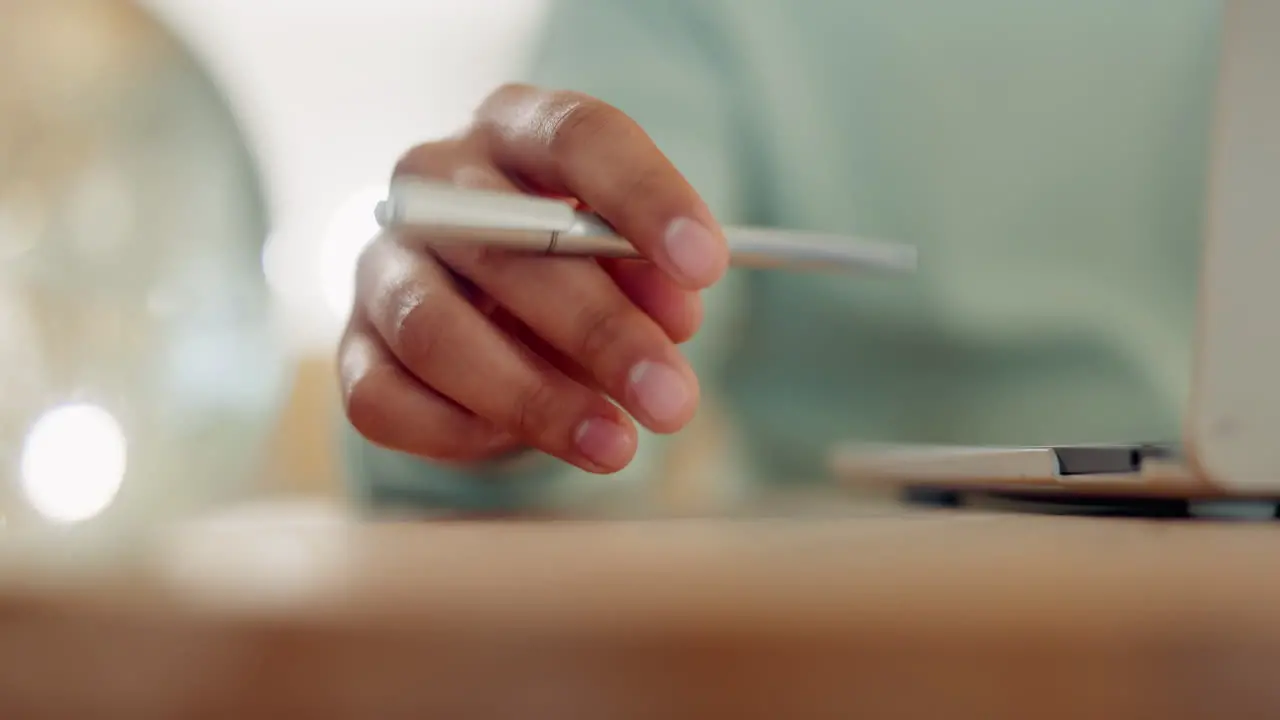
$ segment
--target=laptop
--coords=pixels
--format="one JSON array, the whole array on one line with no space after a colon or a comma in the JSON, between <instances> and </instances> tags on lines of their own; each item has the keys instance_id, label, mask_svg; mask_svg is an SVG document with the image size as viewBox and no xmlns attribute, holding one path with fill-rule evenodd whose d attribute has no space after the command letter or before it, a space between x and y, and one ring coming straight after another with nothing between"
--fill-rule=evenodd
<instances>
[{"instance_id":1,"label":"laptop","mask_svg":"<svg viewBox=\"0 0 1280 720\"><path fill-rule=\"evenodd\" d=\"M873 446L853 444L837 447L831 458L832 468L841 479L858 482L880 481L903 485L1086 496L1110 495L1214 499L1280 499L1280 41L1280 0L1227 0L1224 7L1222 50L1216 98L1198 304L1190 401L1182 439L1168 443L1124 442L1110 445L1039 447Z\"/></svg>"}]
</instances>

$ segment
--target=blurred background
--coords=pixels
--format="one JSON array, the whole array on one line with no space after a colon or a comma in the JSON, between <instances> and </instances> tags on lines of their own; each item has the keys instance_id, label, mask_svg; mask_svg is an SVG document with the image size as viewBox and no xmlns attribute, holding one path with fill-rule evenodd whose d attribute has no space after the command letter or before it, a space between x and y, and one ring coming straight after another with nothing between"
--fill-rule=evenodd
<instances>
[{"instance_id":1,"label":"blurred background","mask_svg":"<svg viewBox=\"0 0 1280 720\"><path fill-rule=\"evenodd\" d=\"M135 474L158 486L135 489L134 511L226 493L332 495L342 487L334 437L338 416L332 352L350 303L354 259L374 231L371 210L396 158L407 146L457 130L483 95L519 71L543 12L536 0L0 0L0 396L0 462L4 519L11 521L26 510L53 520L84 520L113 505ZM251 463L246 483L224 489L238 462Z\"/></svg>"},{"instance_id":2,"label":"blurred background","mask_svg":"<svg viewBox=\"0 0 1280 720\"><path fill-rule=\"evenodd\" d=\"M264 252L264 266L294 361L294 383L273 440L263 483L284 490L327 494L337 490L339 481L332 439L336 400L332 353L351 300L354 262L362 245L375 231L370 213L398 156L413 144L456 131L490 89L515 75L531 49L542 11L542 0L223 0L143 0L143 4L185 41L217 81L240 120L263 177L272 221Z\"/></svg>"},{"instance_id":3,"label":"blurred background","mask_svg":"<svg viewBox=\"0 0 1280 720\"><path fill-rule=\"evenodd\" d=\"M217 82L240 119L265 181L273 221L265 265L276 297L287 306L292 343L303 355L330 347L349 300L352 262L362 236L372 233L369 209L383 190L393 162L410 145L456 131L491 88L517 74L530 46L541 13L541 0L193 0L139 0L187 43Z\"/></svg>"}]
</instances>

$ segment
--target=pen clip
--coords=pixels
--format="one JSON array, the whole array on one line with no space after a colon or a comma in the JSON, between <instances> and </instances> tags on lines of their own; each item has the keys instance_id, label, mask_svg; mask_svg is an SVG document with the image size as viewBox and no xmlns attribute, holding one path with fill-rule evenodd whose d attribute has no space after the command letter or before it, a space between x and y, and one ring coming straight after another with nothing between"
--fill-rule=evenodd
<instances>
[{"instance_id":1,"label":"pen clip","mask_svg":"<svg viewBox=\"0 0 1280 720\"><path fill-rule=\"evenodd\" d=\"M560 201L520 194L457 187L452 185L415 179L411 180L401 179L392 183L386 200L378 204L375 215L379 225L385 228L412 226L431 228L449 228L527 231L554 233L570 232L585 222L590 223L590 216L575 212L572 207Z\"/></svg>"}]
</instances>

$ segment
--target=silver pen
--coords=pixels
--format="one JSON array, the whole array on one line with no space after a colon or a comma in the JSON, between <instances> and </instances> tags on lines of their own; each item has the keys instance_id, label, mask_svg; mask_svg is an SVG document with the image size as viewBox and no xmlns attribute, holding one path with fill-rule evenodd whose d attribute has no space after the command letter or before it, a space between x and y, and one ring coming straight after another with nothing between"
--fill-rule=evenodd
<instances>
[{"instance_id":1,"label":"silver pen","mask_svg":"<svg viewBox=\"0 0 1280 720\"><path fill-rule=\"evenodd\" d=\"M532 196L468 189L420 180L397 180L391 184L387 199L378 204L375 213L378 224L385 230L411 232L429 246L480 244L512 251L544 255L636 258L642 255L597 215L576 211L564 202ZM732 265L740 267L844 271L913 272L916 267L916 250L912 246L886 241L818 233L759 228L724 227Z\"/></svg>"}]
</instances>

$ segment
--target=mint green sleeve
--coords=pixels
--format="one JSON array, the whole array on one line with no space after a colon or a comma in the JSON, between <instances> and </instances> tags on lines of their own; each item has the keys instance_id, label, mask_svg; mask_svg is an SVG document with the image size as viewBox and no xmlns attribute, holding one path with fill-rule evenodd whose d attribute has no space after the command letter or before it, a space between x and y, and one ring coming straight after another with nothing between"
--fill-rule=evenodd
<instances>
[{"instance_id":1,"label":"mint green sleeve","mask_svg":"<svg viewBox=\"0 0 1280 720\"><path fill-rule=\"evenodd\" d=\"M721 219L739 216L743 206L736 183L732 100L713 37L703 32L716 24L695 11L702 4L683 0L552 0L538 51L525 79L543 87L581 91L603 99L635 117L688 178ZM346 424L343 437L352 490L367 506L422 511L504 512L535 509L555 509L622 496L632 502L644 497L643 487L658 473L671 439L642 431L638 455L628 468L612 476L591 475L550 456L533 453L505 462L462 468L447 467L371 445ZM706 396L713 391L727 349L741 280L732 274L705 295L704 328L683 349L699 376Z\"/></svg>"}]
</instances>

